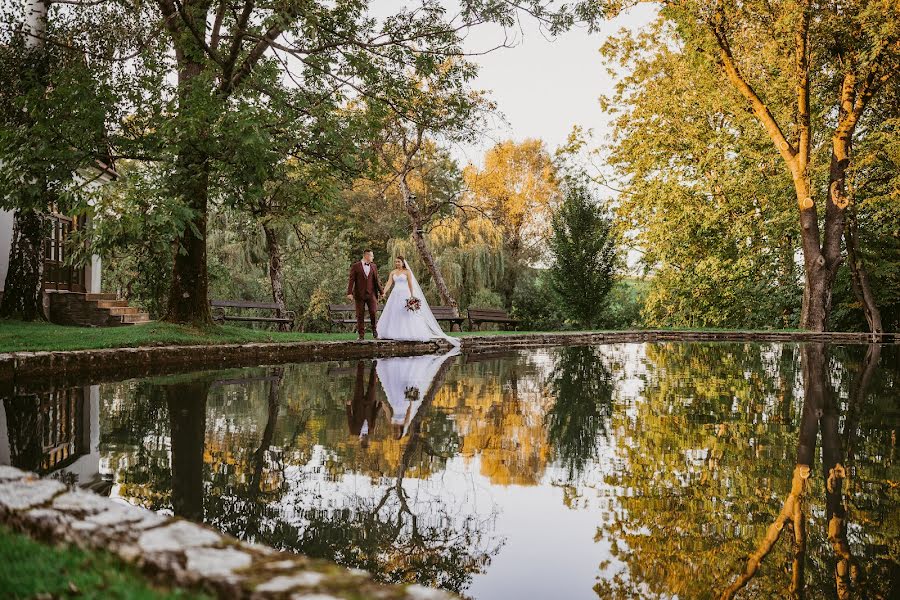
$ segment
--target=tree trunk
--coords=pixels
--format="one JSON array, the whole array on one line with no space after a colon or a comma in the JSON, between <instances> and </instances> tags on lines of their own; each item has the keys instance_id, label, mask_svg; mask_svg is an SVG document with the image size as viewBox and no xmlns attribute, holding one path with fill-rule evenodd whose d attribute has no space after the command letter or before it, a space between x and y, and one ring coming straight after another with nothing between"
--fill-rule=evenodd
<instances>
[{"instance_id":1,"label":"tree trunk","mask_svg":"<svg viewBox=\"0 0 900 600\"><path fill-rule=\"evenodd\" d=\"M178 238L165 321L206 326L212 323L208 301L207 249L206 245L209 172L209 157L204 149L205 141L202 137L203 128L195 125L182 128L175 177L176 192L183 203L194 212L190 225ZM201 62L186 59L181 51L180 56L180 66L178 74L179 102L179 118L188 123L192 104L210 101L202 75L203 67ZM210 110L201 106L198 111Z\"/></svg>"},{"instance_id":2,"label":"tree trunk","mask_svg":"<svg viewBox=\"0 0 900 600\"><path fill-rule=\"evenodd\" d=\"M28 321L45 318L42 303L42 282L44 259L45 222L42 213L46 206L35 209L33 203L23 202L14 214L14 226L2 301L0 305L0 317L16 317ZM47 27L47 16L49 3L42 0L29 0L26 5L23 31L25 35L24 46L32 52L38 53L40 74L37 85L45 87L48 64L43 50ZM25 115L25 125L31 128L29 116ZM38 172L35 180L43 182ZM35 186L34 181L25 186ZM41 194L38 201L47 194Z\"/></svg>"},{"instance_id":3,"label":"tree trunk","mask_svg":"<svg viewBox=\"0 0 900 600\"><path fill-rule=\"evenodd\" d=\"M857 300L861 303L871 334L879 334L884 332L880 313L871 289L867 273L859 260L858 252L859 248L858 241L857 224L855 211L851 208L849 212L844 234L851 277L852 287Z\"/></svg>"},{"instance_id":4,"label":"tree trunk","mask_svg":"<svg viewBox=\"0 0 900 600\"><path fill-rule=\"evenodd\" d=\"M267 251L269 259L269 268L268 270L271 287L273 302L278 305L276 314L279 318L283 318L287 316L283 280L284 282L282 254L277 234L270 222L266 221L262 225L265 234ZM279 331L290 331L291 327L288 323L279 323L278 327Z\"/></svg>"},{"instance_id":5,"label":"tree trunk","mask_svg":"<svg viewBox=\"0 0 900 600\"><path fill-rule=\"evenodd\" d=\"M8 267L0 311L2 317L16 317L26 321L44 320L42 285L47 222L42 214L35 210L25 209L15 211L13 235L11 243Z\"/></svg>"},{"instance_id":6,"label":"tree trunk","mask_svg":"<svg viewBox=\"0 0 900 600\"><path fill-rule=\"evenodd\" d=\"M522 242L519 236L515 235L511 240L505 243L506 248L506 253L509 259L503 273L501 284L501 290L505 309L511 310L516 287L520 273L521 266L520 259Z\"/></svg>"},{"instance_id":7,"label":"tree trunk","mask_svg":"<svg viewBox=\"0 0 900 600\"><path fill-rule=\"evenodd\" d=\"M428 246L424 238L423 219L415 203L415 199L408 187L404 177L401 177L400 186L406 209L412 225L412 236L417 249L422 259L429 271L435 283L442 302L454 309L454 313L458 316L458 304L452 296Z\"/></svg>"},{"instance_id":8,"label":"tree trunk","mask_svg":"<svg viewBox=\"0 0 900 600\"><path fill-rule=\"evenodd\" d=\"M820 234L817 211L809 193L809 188L807 183L798 184L795 180L795 187L800 205L801 244L804 260L804 290L800 325L803 329L821 332L826 330L832 306L833 283L839 267L842 261L840 240L843 233L844 211L834 204L830 196L826 202L826 212L824 222L824 236ZM813 204L807 207L804 203Z\"/></svg>"}]
</instances>

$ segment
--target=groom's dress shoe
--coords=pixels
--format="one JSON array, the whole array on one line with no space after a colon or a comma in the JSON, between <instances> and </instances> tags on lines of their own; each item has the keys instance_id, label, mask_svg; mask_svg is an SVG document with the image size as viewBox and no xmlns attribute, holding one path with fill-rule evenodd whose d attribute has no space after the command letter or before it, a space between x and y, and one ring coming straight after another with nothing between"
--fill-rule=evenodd
<instances>
[{"instance_id":1,"label":"groom's dress shoe","mask_svg":"<svg viewBox=\"0 0 900 600\"><path fill-rule=\"evenodd\" d=\"M373 332L373 339L379 339L378 336L379 335L375 332Z\"/></svg>"}]
</instances>

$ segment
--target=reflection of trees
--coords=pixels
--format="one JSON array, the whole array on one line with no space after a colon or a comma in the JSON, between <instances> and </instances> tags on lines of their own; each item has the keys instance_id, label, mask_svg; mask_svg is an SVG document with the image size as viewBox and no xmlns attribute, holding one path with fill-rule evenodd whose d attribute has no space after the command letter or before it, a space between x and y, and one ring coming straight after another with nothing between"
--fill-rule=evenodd
<instances>
[{"instance_id":1,"label":"reflection of trees","mask_svg":"<svg viewBox=\"0 0 900 600\"><path fill-rule=\"evenodd\" d=\"M387 427L378 427L367 451L348 430L346 399L351 388L353 369L344 377L323 377L324 365L289 365L279 369L254 369L183 377L176 380L156 380L121 390L105 419L119 438L103 436L106 450L114 446L118 480L133 482L120 488L126 497L167 509L170 487L174 508L194 518L199 514L213 526L235 536L369 570L377 578L388 581L420 582L460 591L497 550L489 526L489 517L469 514L467 498L448 493L441 479L430 477L455 454L460 444L447 413L430 409L451 363L444 364L403 441L391 440ZM156 455L156 441L171 439L172 469L149 469L147 461L131 460L144 454ZM141 404L152 400L152 419L140 420ZM359 490L345 481L370 480ZM200 474L189 481L174 476L181 473ZM205 417L198 419L202 399L205 404Z\"/></svg>"},{"instance_id":2,"label":"reflection of trees","mask_svg":"<svg viewBox=\"0 0 900 600\"><path fill-rule=\"evenodd\" d=\"M171 442L172 505L174 514L198 521L203 521L204 479L204 461L207 395L209 391L210 383L206 377L164 384L163 388L167 403L170 422Z\"/></svg>"},{"instance_id":3,"label":"reflection of trees","mask_svg":"<svg viewBox=\"0 0 900 600\"><path fill-rule=\"evenodd\" d=\"M435 406L452 417L456 434L461 438L460 454L467 460L479 459L480 473L494 484L505 485L535 485L540 481L545 471L549 454L543 415L552 400L544 388L536 367L525 360L477 360L469 358L463 376L450 381L435 400Z\"/></svg>"},{"instance_id":4,"label":"reflection of trees","mask_svg":"<svg viewBox=\"0 0 900 600\"><path fill-rule=\"evenodd\" d=\"M40 399L36 393L25 395L10 395L3 399L6 415L10 453L11 465L18 468L29 471L36 471L40 468L43 451L41 437L42 423L42 417L40 409Z\"/></svg>"},{"instance_id":5,"label":"reflection of trees","mask_svg":"<svg viewBox=\"0 0 900 600\"><path fill-rule=\"evenodd\" d=\"M813 464L817 435L821 434L823 481L825 501L825 524L827 528L827 540L833 552L834 591L840 600L850 599L861 581L861 568L853 554L847 535L848 505L842 493L848 473L844 457L844 446L848 457L852 457L853 449L852 444L858 424L856 420L860 404L864 401L878 363L881 349L876 345L869 345L859 376L850 396L848 416L845 428L847 443L843 445L839 430L839 409L836 396L830 385L827 353L824 344L808 344L802 346L804 386L804 403L792 489L781 512L770 527L764 540L751 556L744 573L721 594L722 599L730 599L753 578L765 557L777 541L785 524L792 524L793 542L792 552L793 558L790 591L794 597L803 597L805 591L804 564L806 559L807 525L808 518L806 496L810 471ZM877 590L871 589L867 591L877 594Z\"/></svg>"},{"instance_id":6,"label":"reflection of trees","mask_svg":"<svg viewBox=\"0 0 900 600\"><path fill-rule=\"evenodd\" d=\"M317 512L307 515L311 523L302 534L308 541L302 546L321 545L313 554L370 571L389 582L418 582L459 592L466 587L473 574L482 571L499 548L492 548L484 521L472 516L459 517L451 511L452 505L439 493L425 503L418 497L412 501L405 481L412 466L419 462L418 455L435 453L424 429L425 417L443 383L450 364L449 360L442 365L410 427L392 483L384 487L379 498L369 497L354 497L347 509L332 514ZM419 488L427 483L417 482Z\"/></svg>"},{"instance_id":7,"label":"reflection of trees","mask_svg":"<svg viewBox=\"0 0 900 600\"><path fill-rule=\"evenodd\" d=\"M550 377L555 402L545 416L548 433L548 441L554 451L555 458L567 472L569 481L575 479L597 457L599 437L605 436L608 421L612 412L612 395L614 387L611 374L604 363L599 347L573 347L560 350L555 368Z\"/></svg>"},{"instance_id":8,"label":"reflection of trees","mask_svg":"<svg viewBox=\"0 0 900 600\"><path fill-rule=\"evenodd\" d=\"M626 433L615 439L621 466L607 481L629 492L619 496L620 511L598 531L598 537L608 540L626 569L613 573L596 586L599 597L670 597L709 598L725 589L724 598L740 588L739 598L775 598L787 593L812 598L847 597L842 589L853 584L854 562L885 574L897 567L896 558L886 557L881 533L898 498L877 499L874 492L853 496L888 512L888 516L869 511L868 518L854 518L853 536L848 534L847 521L851 499L843 495L847 465L842 461L837 399L849 395L852 402L869 403L862 388L867 377L855 370L854 357L859 348L843 348L829 358L814 347L803 349L803 402L794 394L797 354L791 346L685 345L647 347L649 367L642 396L613 415L613 427ZM866 440L865 456L879 457L891 442L872 425L880 420L864 409L855 423L848 421L843 432ZM887 597L892 584L859 577L856 584L871 598ZM872 461L864 467L874 487L886 492L889 476ZM823 435L823 478L810 477L818 434Z\"/></svg>"}]
</instances>

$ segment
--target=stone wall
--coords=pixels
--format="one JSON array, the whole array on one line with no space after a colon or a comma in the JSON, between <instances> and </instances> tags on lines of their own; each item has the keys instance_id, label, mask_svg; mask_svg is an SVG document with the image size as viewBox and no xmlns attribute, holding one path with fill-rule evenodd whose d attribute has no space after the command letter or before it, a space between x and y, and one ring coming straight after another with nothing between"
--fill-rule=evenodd
<instances>
[{"instance_id":1,"label":"stone wall","mask_svg":"<svg viewBox=\"0 0 900 600\"><path fill-rule=\"evenodd\" d=\"M30 380L72 382L81 381L95 383L103 381L205 369L268 365L283 363L415 355L447 351L451 346L445 341L423 342L407 342L387 340L304 342L170 346L43 352L20 352L0 354L0 385L25 384ZM717 331L705 332L650 330L633 331L535 333L527 334L475 335L462 337L462 348L465 353L565 345L581 345L659 342L791 342L872 343L872 335L862 333L768 332ZM880 343L896 343L895 334L882 334L875 339Z\"/></svg>"},{"instance_id":2,"label":"stone wall","mask_svg":"<svg viewBox=\"0 0 900 600\"><path fill-rule=\"evenodd\" d=\"M373 582L368 573L254 544L245 543L203 526L104 498L82 490L68 488L59 481L39 478L11 467L0 466L0 522L38 539L54 543L70 543L86 549L105 550L136 566L150 577L164 584L201 587L225 598L333 600L365 598L391 600L451 600L456 597L443 591L412 585L386 586Z\"/></svg>"}]
</instances>

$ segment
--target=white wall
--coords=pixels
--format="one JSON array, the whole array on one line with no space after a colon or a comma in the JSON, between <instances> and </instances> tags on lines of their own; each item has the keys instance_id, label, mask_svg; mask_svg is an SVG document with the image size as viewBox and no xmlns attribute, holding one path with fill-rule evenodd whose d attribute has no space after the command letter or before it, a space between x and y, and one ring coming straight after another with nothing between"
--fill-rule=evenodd
<instances>
[{"instance_id":1,"label":"white wall","mask_svg":"<svg viewBox=\"0 0 900 600\"><path fill-rule=\"evenodd\" d=\"M92 255L90 271L90 281L86 282L87 286L87 293L101 293L102 263L100 255Z\"/></svg>"}]
</instances>

